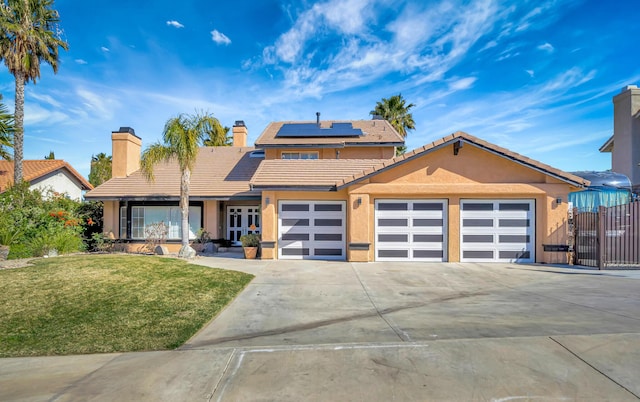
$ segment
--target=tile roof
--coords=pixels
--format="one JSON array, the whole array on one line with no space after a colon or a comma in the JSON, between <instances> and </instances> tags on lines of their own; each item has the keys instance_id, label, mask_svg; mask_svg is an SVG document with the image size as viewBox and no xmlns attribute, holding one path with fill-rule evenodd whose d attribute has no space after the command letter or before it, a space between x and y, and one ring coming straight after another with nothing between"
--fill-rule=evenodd
<instances>
[{"instance_id":1,"label":"tile roof","mask_svg":"<svg viewBox=\"0 0 640 402\"><path fill-rule=\"evenodd\" d=\"M89 190L94 187L69 164L63 160L55 159L51 160L23 160L23 179L30 182L34 181L58 170L65 169L74 177L79 181L83 190ZM0 160L0 192L5 190L13 183L14 175L14 161Z\"/></svg>"},{"instance_id":2,"label":"tile roof","mask_svg":"<svg viewBox=\"0 0 640 402\"><path fill-rule=\"evenodd\" d=\"M460 131L394 158L366 171L338 181L336 185L338 189L353 184L379 172L388 169L393 166L426 154L443 146L452 144L457 141L463 141L498 155L512 160L523 165L571 184L580 187L589 185L589 181L580 177L545 164L483 140L464 132Z\"/></svg>"},{"instance_id":3,"label":"tile roof","mask_svg":"<svg viewBox=\"0 0 640 402\"><path fill-rule=\"evenodd\" d=\"M335 187L336 182L348 177L352 177L381 164L383 160L379 159L328 159L306 160L285 160L273 159L263 161L251 181L251 185L255 188L265 189L269 188L310 187L325 187L330 188Z\"/></svg>"},{"instance_id":4,"label":"tile roof","mask_svg":"<svg viewBox=\"0 0 640 402\"><path fill-rule=\"evenodd\" d=\"M357 137L311 137L307 138L291 137L280 137L276 138L276 135L283 124L298 124L303 123L310 124L315 124L315 121L289 121L273 122L269 124L255 142L256 147L268 147L301 145L310 146L353 146L370 144L394 146L403 144L404 140L400 134L398 134L386 120L350 120L348 121L321 121L320 123L322 128L329 128L334 123L351 123L354 129L361 129L364 135Z\"/></svg>"},{"instance_id":5,"label":"tile roof","mask_svg":"<svg viewBox=\"0 0 640 402\"><path fill-rule=\"evenodd\" d=\"M202 147L199 152L190 182L190 198L221 198L251 196L260 196L259 192L250 190L249 183L262 159L249 157L253 147ZM157 165L154 172L155 178L153 182L146 180L139 170L124 178L113 178L84 195L88 199L152 198L165 199L174 199L179 197L181 174L176 161Z\"/></svg>"}]
</instances>

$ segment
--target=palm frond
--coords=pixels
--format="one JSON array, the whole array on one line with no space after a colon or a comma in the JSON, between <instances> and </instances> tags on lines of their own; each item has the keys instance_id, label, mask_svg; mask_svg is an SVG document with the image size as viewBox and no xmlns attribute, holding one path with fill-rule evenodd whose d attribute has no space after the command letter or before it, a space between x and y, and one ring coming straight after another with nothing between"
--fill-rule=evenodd
<instances>
[{"instance_id":1,"label":"palm frond","mask_svg":"<svg viewBox=\"0 0 640 402\"><path fill-rule=\"evenodd\" d=\"M170 161L175 157L175 152L171 147L158 142L150 145L142 154L140 164L140 169L145 178L150 181L154 181L154 167L160 163Z\"/></svg>"}]
</instances>

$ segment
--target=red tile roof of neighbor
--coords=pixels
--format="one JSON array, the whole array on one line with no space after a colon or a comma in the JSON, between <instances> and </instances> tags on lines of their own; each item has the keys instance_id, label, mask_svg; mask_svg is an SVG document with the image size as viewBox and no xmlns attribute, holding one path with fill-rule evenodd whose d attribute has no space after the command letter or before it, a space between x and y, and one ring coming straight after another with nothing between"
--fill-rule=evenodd
<instances>
[{"instance_id":1,"label":"red tile roof of neighbor","mask_svg":"<svg viewBox=\"0 0 640 402\"><path fill-rule=\"evenodd\" d=\"M87 190L93 189L92 185L69 164L63 160L23 160L23 180L31 182L63 168L66 170L81 183L82 189ZM13 184L14 178L14 161L0 160L0 192L5 191L9 186Z\"/></svg>"},{"instance_id":2,"label":"red tile roof of neighbor","mask_svg":"<svg viewBox=\"0 0 640 402\"><path fill-rule=\"evenodd\" d=\"M190 199L254 196L259 196L260 192L250 190L249 182L262 159L249 157L253 147L201 147L190 180ZM154 171L155 181L148 181L139 170L127 177L119 178L113 178L84 195L86 199L118 199L122 198L169 199L179 199L181 174L176 161L157 165Z\"/></svg>"}]
</instances>

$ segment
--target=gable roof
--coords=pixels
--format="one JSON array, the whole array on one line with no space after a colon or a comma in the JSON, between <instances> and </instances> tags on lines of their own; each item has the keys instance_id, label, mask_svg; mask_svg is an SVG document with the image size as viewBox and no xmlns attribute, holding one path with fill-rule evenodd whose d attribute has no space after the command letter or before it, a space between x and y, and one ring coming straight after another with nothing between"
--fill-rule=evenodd
<instances>
[{"instance_id":1,"label":"gable roof","mask_svg":"<svg viewBox=\"0 0 640 402\"><path fill-rule=\"evenodd\" d=\"M577 176L552 167L485 141L463 132L458 132L392 159L380 160L340 160L332 159L310 160L265 160L256 173L251 183L254 188L266 189L271 188L286 188L338 190L365 180L374 175L390 169L441 148L459 142L467 143L489 152L578 187L587 186L589 181Z\"/></svg>"},{"instance_id":2,"label":"gable roof","mask_svg":"<svg viewBox=\"0 0 640 402\"><path fill-rule=\"evenodd\" d=\"M47 175L62 169L66 170L80 183L82 190L90 190L94 187L68 163L63 160L54 159L52 160L23 160L23 180L30 182L40 179ZM14 181L14 161L0 160L0 192L5 191Z\"/></svg>"},{"instance_id":3,"label":"gable roof","mask_svg":"<svg viewBox=\"0 0 640 402\"><path fill-rule=\"evenodd\" d=\"M202 147L199 151L194 168L191 175L190 188L190 199L195 200L199 198L220 199L235 197L253 197L260 196L259 192L251 191L249 183L262 159L249 157L253 147ZM158 164L154 170L155 181L148 181L139 170L127 177L113 178L86 194L84 198L101 200L118 199L150 199L167 200L179 199L181 174L177 162L173 161L166 163Z\"/></svg>"},{"instance_id":4,"label":"gable roof","mask_svg":"<svg viewBox=\"0 0 640 402\"><path fill-rule=\"evenodd\" d=\"M589 181L580 177L553 167L511 151L507 149L480 139L467 133L460 131L443 138L394 158L373 168L337 182L335 187L339 189L354 184L376 174L429 153L433 151L458 142L462 145L462 143L467 143L499 156L512 160L512 161L560 180L578 187L589 186Z\"/></svg>"},{"instance_id":5,"label":"gable roof","mask_svg":"<svg viewBox=\"0 0 640 402\"><path fill-rule=\"evenodd\" d=\"M330 190L335 189L336 182L342 179L351 177L381 164L383 160L379 159L327 159L305 160L289 160L274 159L263 161L251 181L252 188L269 189L302 189Z\"/></svg>"},{"instance_id":6,"label":"gable roof","mask_svg":"<svg viewBox=\"0 0 640 402\"><path fill-rule=\"evenodd\" d=\"M613 152L614 140L614 136L611 136L599 149L600 152Z\"/></svg>"},{"instance_id":7,"label":"gable roof","mask_svg":"<svg viewBox=\"0 0 640 402\"><path fill-rule=\"evenodd\" d=\"M353 128L362 130L363 135L355 137L349 136L313 137L277 137L277 134L284 124L316 124L316 121L289 121L273 122L269 124L255 142L256 147L268 148L273 147L303 146L308 147L337 147L360 146L399 146L404 145L404 138L392 127L387 120L375 120L321 121L320 124L322 129L328 129L335 123L351 123Z\"/></svg>"}]
</instances>

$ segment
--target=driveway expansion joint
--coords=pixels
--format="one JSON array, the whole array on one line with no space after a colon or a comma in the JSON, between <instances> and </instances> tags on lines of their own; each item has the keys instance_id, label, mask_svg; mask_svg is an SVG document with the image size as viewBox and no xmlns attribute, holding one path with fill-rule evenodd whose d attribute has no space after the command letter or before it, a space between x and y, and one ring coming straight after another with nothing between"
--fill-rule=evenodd
<instances>
[{"instance_id":1,"label":"driveway expansion joint","mask_svg":"<svg viewBox=\"0 0 640 402\"><path fill-rule=\"evenodd\" d=\"M369 301L377 313L377 314L389 327L398 337L401 341L408 342L412 342L412 340L409 335L409 334L402 330L396 325L391 323L391 319L384 316L383 314L373 300L367 288L363 282L357 270L352 263L350 266L355 274L356 277Z\"/></svg>"},{"instance_id":2,"label":"driveway expansion joint","mask_svg":"<svg viewBox=\"0 0 640 402\"><path fill-rule=\"evenodd\" d=\"M640 396L635 393L617 381L613 378L602 371L581 357L575 352L568 347L563 344L558 340L551 336L548 338L557 344L579 360L603 376L623 389L640 401Z\"/></svg>"}]
</instances>

